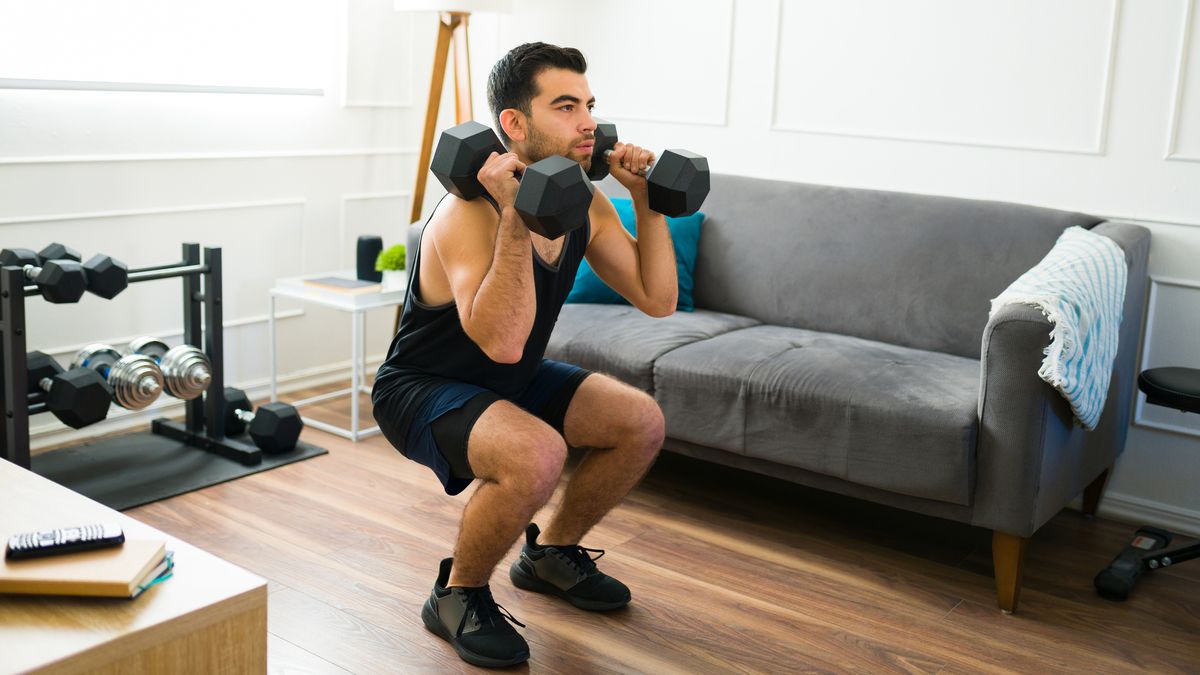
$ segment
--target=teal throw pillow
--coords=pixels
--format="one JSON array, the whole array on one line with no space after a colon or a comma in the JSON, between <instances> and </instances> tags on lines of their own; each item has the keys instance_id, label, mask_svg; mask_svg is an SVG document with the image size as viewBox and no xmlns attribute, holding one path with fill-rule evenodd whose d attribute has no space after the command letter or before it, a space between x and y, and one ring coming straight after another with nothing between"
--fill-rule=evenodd
<instances>
[{"instance_id":1,"label":"teal throw pillow","mask_svg":"<svg viewBox=\"0 0 1200 675\"><path fill-rule=\"evenodd\" d=\"M673 243L677 267L678 285L677 311L694 311L693 291L694 287L694 272L701 228L705 216L701 211L692 215L679 218L666 218ZM614 304L629 304L626 300L602 281L584 259L578 269L573 288L565 302L571 303ZM636 235L634 208L631 199L611 198L625 230Z\"/></svg>"}]
</instances>

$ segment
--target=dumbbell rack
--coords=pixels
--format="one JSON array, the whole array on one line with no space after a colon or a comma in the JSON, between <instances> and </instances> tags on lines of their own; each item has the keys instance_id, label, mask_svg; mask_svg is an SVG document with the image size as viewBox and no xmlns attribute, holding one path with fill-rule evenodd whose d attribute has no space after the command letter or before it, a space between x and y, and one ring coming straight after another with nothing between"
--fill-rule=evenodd
<instances>
[{"instance_id":1,"label":"dumbbell rack","mask_svg":"<svg viewBox=\"0 0 1200 675\"><path fill-rule=\"evenodd\" d=\"M211 382L203 397L185 401L186 415L184 423L162 418L152 420L151 434L163 437L165 445L181 442L248 465L261 464L262 452L255 446L225 437L225 408L223 374L223 321L222 317L221 248L204 247L202 262L200 243L184 243L182 247L183 260L177 262L129 270L128 283L174 278L182 279L184 343L203 346L212 366ZM27 469L31 466L25 323L25 297L40 296L37 285L27 285L22 267L8 266L0 268L0 377L3 381L0 423L4 444L1 457Z\"/></svg>"}]
</instances>

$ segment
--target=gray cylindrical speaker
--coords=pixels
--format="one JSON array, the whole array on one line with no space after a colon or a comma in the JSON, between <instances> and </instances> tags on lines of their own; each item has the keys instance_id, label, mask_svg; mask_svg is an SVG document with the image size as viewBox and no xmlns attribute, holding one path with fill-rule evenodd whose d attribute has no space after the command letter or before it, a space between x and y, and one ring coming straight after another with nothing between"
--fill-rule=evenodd
<instances>
[{"instance_id":1,"label":"gray cylindrical speaker","mask_svg":"<svg viewBox=\"0 0 1200 675\"><path fill-rule=\"evenodd\" d=\"M375 262L382 249L382 237L373 235L361 235L357 241L357 279L378 282L382 281L382 273L375 270Z\"/></svg>"}]
</instances>

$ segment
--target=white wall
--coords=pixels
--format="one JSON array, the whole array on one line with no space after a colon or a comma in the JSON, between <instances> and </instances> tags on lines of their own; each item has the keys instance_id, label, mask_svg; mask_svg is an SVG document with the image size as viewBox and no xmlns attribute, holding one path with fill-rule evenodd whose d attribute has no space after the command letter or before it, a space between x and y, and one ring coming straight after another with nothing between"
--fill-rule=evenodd
<instances>
[{"instance_id":1,"label":"white wall","mask_svg":"<svg viewBox=\"0 0 1200 675\"><path fill-rule=\"evenodd\" d=\"M794 0L516 1L513 15L472 17L471 40L475 118L487 121L485 79L495 58L520 41L539 39L584 49L598 114L619 122L622 136L650 147L687 147L707 155L718 172L809 182L1010 201L1074 210L1144 224L1154 233L1150 269L1156 282L1142 366L1200 363L1200 14L1195 0L1129 1ZM192 239L226 247L227 379L261 392L266 378L266 289L273 278L351 265L356 234L372 231L396 242L407 219L437 16L393 12L387 0L310 0L242 16L240 32L226 33L211 15L225 5L207 3L160 16L159 31L178 31L180 37L155 41L159 50L228 52L254 68L225 67L223 81L197 81L194 67L139 71L137 58L111 59L129 79L176 72L175 84L257 87L292 93L179 93L9 89L2 78L62 78L49 67L14 67L22 53L2 47L17 33L58 35L64 24L22 26L0 14L0 223L4 245L38 246L55 238L143 265L175 258L180 241ZM1111 514L1200 532L1200 418L1148 406L1138 416L1102 509ZM174 283L136 285L112 303L90 298L70 309L31 302L30 345L66 357L82 343L180 331ZM347 321L335 313L283 304L281 368L294 386L344 375L349 353ZM390 336L392 314L385 311L368 321L369 351L378 361ZM55 424L35 417L40 443L61 439ZM438 127L453 124L448 80ZM215 36L207 44L187 29L199 21ZM426 215L441 192L434 181L424 201ZM122 0L143 11L150 0ZM10 19L16 0L0 0ZM60 58L47 46L39 62Z\"/></svg>"},{"instance_id":2,"label":"white wall","mask_svg":"<svg viewBox=\"0 0 1200 675\"><path fill-rule=\"evenodd\" d=\"M136 267L179 260L181 241L224 248L225 379L259 396L267 392L267 290L275 278L353 267L355 238L363 232L384 235L385 243L400 242L408 219L416 145L424 107L413 105L414 89L427 87L434 17L398 14L387 0L342 0L179 3L147 0L95 3L85 0L54 0L43 3L0 0L0 245L37 248L58 239L89 255L103 251ZM122 345L139 334L156 334L175 344L182 336L179 280L135 284L111 302L89 295L77 306L28 301L28 345L68 362L79 347L96 340ZM280 300L280 365L284 386L303 386L347 374L350 354L349 315ZM107 422L69 433L49 415L32 418L34 448L156 417L173 402L166 397L139 415L114 408ZM368 353L377 364L390 341L394 312L385 309L367 317Z\"/></svg>"}]
</instances>

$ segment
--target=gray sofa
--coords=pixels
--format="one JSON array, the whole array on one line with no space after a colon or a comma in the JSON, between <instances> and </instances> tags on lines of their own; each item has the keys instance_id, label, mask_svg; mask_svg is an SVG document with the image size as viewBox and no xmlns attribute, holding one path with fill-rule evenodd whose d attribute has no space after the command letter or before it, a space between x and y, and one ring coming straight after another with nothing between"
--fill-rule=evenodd
<instances>
[{"instance_id":1,"label":"gray sofa","mask_svg":"<svg viewBox=\"0 0 1200 675\"><path fill-rule=\"evenodd\" d=\"M1135 362L1144 313L1150 235L1145 228L1086 215L1015 204L801 184L716 174L707 203L695 273L695 311L654 320L625 305L566 305L546 355L610 374L655 396L668 422L665 449L814 487L992 530L998 601L1004 611L1016 610L1025 540L1086 488L1084 509L1093 513L1108 470L1124 446L1135 384ZM1077 225L1110 237L1125 251L1129 272L1118 355L1101 424L1091 433L1075 425L1067 402L1036 375L1049 339L1050 323L1035 307L1008 306L989 320L990 301L1049 251L1063 229ZM610 178L600 185L608 195L627 196Z\"/></svg>"},{"instance_id":2,"label":"gray sofa","mask_svg":"<svg viewBox=\"0 0 1200 675\"><path fill-rule=\"evenodd\" d=\"M1123 448L1129 421L1146 294L1149 233L1144 227L1105 221L1088 215L1015 204L791 183L715 174L708 198L695 271L695 310L655 320L626 305L565 305L546 355L610 374L655 396L667 422L666 450L781 478L809 486L992 530L998 604L1005 612L1016 610L1026 539L1083 491L1085 512L1094 512L1109 469ZM1075 425L1067 402L1036 375L1050 334L1050 322L1033 306L1008 306L989 319L990 301L1049 251L1062 231L1076 224L1111 238L1125 251L1129 271L1119 349L1104 413L1094 432ZM611 177L600 184L611 197L628 195ZM415 251L419 223L409 229L409 251Z\"/></svg>"}]
</instances>

